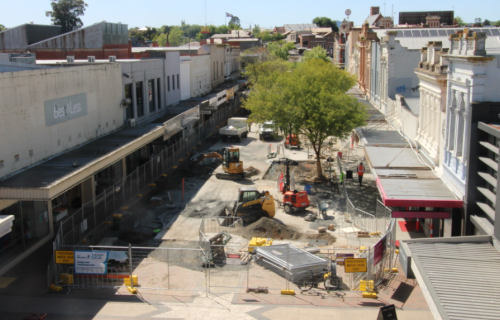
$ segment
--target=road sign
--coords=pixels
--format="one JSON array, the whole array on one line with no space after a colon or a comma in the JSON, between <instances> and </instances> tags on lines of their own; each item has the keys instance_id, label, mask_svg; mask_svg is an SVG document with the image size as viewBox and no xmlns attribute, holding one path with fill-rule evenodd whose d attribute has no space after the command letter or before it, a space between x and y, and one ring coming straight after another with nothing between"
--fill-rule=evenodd
<instances>
[{"instance_id":1,"label":"road sign","mask_svg":"<svg viewBox=\"0 0 500 320\"><path fill-rule=\"evenodd\" d=\"M55 254L55 258L56 264L74 264L74 251L57 251L56 249Z\"/></svg>"},{"instance_id":2,"label":"road sign","mask_svg":"<svg viewBox=\"0 0 500 320\"><path fill-rule=\"evenodd\" d=\"M348 273L363 272L367 272L367 259L365 258L348 258L344 259L345 272Z\"/></svg>"}]
</instances>

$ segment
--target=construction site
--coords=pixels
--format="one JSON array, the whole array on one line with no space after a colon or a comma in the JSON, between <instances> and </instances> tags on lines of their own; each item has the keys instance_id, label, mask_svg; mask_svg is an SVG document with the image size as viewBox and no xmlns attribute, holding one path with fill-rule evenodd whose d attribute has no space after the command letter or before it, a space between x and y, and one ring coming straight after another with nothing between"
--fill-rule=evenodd
<instances>
[{"instance_id":1,"label":"construction site","mask_svg":"<svg viewBox=\"0 0 500 320\"><path fill-rule=\"evenodd\" d=\"M288 297L300 297L300 303L315 304L319 298L331 297L325 305L351 304L361 306L374 300L404 305L409 296L394 293L403 279L398 272L395 226L390 221L390 211L380 203L374 181L367 175L365 185L360 189L352 177L341 182L337 173L343 168L351 171L363 156L360 148L350 149L349 142L333 140L325 143L320 161L325 179L317 180L317 162L306 140L300 149L284 149L283 137L276 134L271 141L258 140L258 125L254 124L247 136L238 143L220 142L215 135L196 146L171 173L159 179L149 192L102 224L79 242L57 244L56 251L108 252L105 276L95 276L99 271L86 269L87 276L72 265L56 264L54 272L64 293L80 289L110 288L121 294L140 292L144 294L150 290L206 292L212 294L234 294L233 303L244 302L250 297L287 304L291 302ZM362 263L359 268L346 271L345 261Z\"/></svg>"}]
</instances>

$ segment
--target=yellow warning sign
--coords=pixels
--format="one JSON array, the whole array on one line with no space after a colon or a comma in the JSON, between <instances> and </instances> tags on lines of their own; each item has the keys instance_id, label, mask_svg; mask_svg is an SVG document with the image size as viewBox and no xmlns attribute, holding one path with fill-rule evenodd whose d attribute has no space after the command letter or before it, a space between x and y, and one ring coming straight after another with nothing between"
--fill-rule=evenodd
<instances>
[{"instance_id":1,"label":"yellow warning sign","mask_svg":"<svg viewBox=\"0 0 500 320\"><path fill-rule=\"evenodd\" d=\"M367 259L365 258L345 258L344 260L345 272L348 273L363 272L367 272Z\"/></svg>"},{"instance_id":2,"label":"yellow warning sign","mask_svg":"<svg viewBox=\"0 0 500 320\"><path fill-rule=\"evenodd\" d=\"M55 260L56 264L74 264L74 251L56 251L55 254Z\"/></svg>"}]
</instances>

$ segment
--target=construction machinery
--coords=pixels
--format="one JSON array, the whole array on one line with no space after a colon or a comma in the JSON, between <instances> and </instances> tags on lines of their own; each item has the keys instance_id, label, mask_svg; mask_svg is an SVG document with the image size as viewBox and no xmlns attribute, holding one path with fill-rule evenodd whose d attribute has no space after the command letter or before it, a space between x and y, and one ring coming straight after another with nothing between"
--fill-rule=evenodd
<instances>
[{"instance_id":1,"label":"construction machinery","mask_svg":"<svg viewBox=\"0 0 500 320\"><path fill-rule=\"evenodd\" d=\"M284 145L286 149L295 148L300 149L301 147L301 143L299 139L298 135L293 134L289 135L291 134L287 135Z\"/></svg>"},{"instance_id":2,"label":"construction machinery","mask_svg":"<svg viewBox=\"0 0 500 320\"><path fill-rule=\"evenodd\" d=\"M219 216L223 216L227 218L221 224L227 226L234 224L236 218L240 218L243 224L246 225L254 222L263 217L274 218L275 214L275 205L273 196L267 191L260 192L256 187L240 187L238 190L238 197L231 210L224 208Z\"/></svg>"},{"instance_id":3,"label":"construction machinery","mask_svg":"<svg viewBox=\"0 0 500 320\"><path fill-rule=\"evenodd\" d=\"M234 180L242 180L245 176L249 176L255 173L256 169L252 167L247 168L247 171L244 170L242 161L240 161L240 152L239 148L235 148L231 146L230 148L222 148L220 152L215 152L199 154L195 156L191 159L192 164L195 165L200 162L207 158L214 158L222 161L222 165L223 173L216 173L216 177L219 179Z\"/></svg>"},{"instance_id":4,"label":"construction machinery","mask_svg":"<svg viewBox=\"0 0 500 320\"><path fill-rule=\"evenodd\" d=\"M310 206L310 202L306 191L299 191L295 190L291 191L290 186L290 166L298 166L299 163L290 159L285 158L281 158L280 160L273 161L273 163L280 164L284 164L286 168L285 178L285 182L282 189L283 197L283 206L286 213L289 214L298 210L304 210Z\"/></svg>"}]
</instances>

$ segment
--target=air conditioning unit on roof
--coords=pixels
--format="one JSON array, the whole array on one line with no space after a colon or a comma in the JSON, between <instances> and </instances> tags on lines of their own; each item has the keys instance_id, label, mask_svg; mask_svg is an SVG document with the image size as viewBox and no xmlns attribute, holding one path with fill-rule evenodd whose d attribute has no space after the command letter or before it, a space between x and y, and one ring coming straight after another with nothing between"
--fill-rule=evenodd
<instances>
[{"instance_id":1,"label":"air conditioning unit on roof","mask_svg":"<svg viewBox=\"0 0 500 320\"><path fill-rule=\"evenodd\" d=\"M88 62L91 63L95 63L95 56L88 56Z\"/></svg>"},{"instance_id":2,"label":"air conditioning unit on roof","mask_svg":"<svg viewBox=\"0 0 500 320\"><path fill-rule=\"evenodd\" d=\"M136 126L136 119L131 119L127 120L127 126L134 127Z\"/></svg>"}]
</instances>

